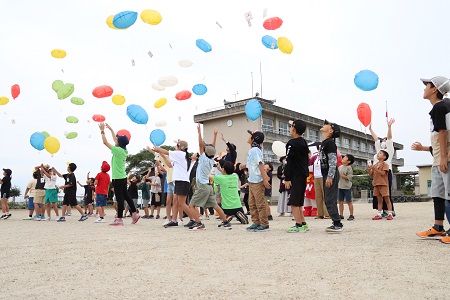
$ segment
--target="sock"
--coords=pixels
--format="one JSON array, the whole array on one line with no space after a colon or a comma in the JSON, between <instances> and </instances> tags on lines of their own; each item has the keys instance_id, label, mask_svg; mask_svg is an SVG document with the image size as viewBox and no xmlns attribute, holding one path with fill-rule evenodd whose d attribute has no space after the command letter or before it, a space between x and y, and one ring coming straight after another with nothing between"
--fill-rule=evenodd
<instances>
[{"instance_id":1,"label":"sock","mask_svg":"<svg viewBox=\"0 0 450 300\"><path fill-rule=\"evenodd\" d=\"M300 227L302 226L302 224L296 223L295 222L295 226Z\"/></svg>"},{"instance_id":2,"label":"sock","mask_svg":"<svg viewBox=\"0 0 450 300\"><path fill-rule=\"evenodd\" d=\"M29 214L30 219L32 216L32 214Z\"/></svg>"},{"instance_id":3,"label":"sock","mask_svg":"<svg viewBox=\"0 0 450 300\"><path fill-rule=\"evenodd\" d=\"M100 219L104 219L104 217L100 217Z\"/></svg>"},{"instance_id":4,"label":"sock","mask_svg":"<svg viewBox=\"0 0 450 300\"><path fill-rule=\"evenodd\" d=\"M381 216L382 216L383 211L382 213L382 211L378 211L378 215Z\"/></svg>"},{"instance_id":5,"label":"sock","mask_svg":"<svg viewBox=\"0 0 450 300\"><path fill-rule=\"evenodd\" d=\"M392 217L392 211L388 211L388 215L391 215Z\"/></svg>"},{"instance_id":6,"label":"sock","mask_svg":"<svg viewBox=\"0 0 450 300\"><path fill-rule=\"evenodd\" d=\"M302 222L302 226L304 225L308 225L307 224L306 222Z\"/></svg>"},{"instance_id":7,"label":"sock","mask_svg":"<svg viewBox=\"0 0 450 300\"><path fill-rule=\"evenodd\" d=\"M434 224L433 228L438 231L440 232L444 231L444 227L443 225L435 224Z\"/></svg>"}]
</instances>

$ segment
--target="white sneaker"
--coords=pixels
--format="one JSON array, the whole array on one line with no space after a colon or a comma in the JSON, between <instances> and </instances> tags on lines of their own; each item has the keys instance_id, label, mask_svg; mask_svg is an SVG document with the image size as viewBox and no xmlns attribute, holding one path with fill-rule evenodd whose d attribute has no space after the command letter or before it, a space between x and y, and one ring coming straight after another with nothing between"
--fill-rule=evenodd
<instances>
[{"instance_id":1,"label":"white sneaker","mask_svg":"<svg viewBox=\"0 0 450 300\"><path fill-rule=\"evenodd\" d=\"M178 226L184 226L184 224L182 220L180 218L178 221Z\"/></svg>"},{"instance_id":2,"label":"white sneaker","mask_svg":"<svg viewBox=\"0 0 450 300\"><path fill-rule=\"evenodd\" d=\"M98 219L94 222L97 223L105 223L106 222L105 219L101 218Z\"/></svg>"},{"instance_id":3,"label":"white sneaker","mask_svg":"<svg viewBox=\"0 0 450 300\"><path fill-rule=\"evenodd\" d=\"M34 216L32 219L32 220L37 221L41 221L41 217L39 216Z\"/></svg>"},{"instance_id":4,"label":"white sneaker","mask_svg":"<svg viewBox=\"0 0 450 300\"><path fill-rule=\"evenodd\" d=\"M169 219L165 219L167 220L163 223L163 227L164 226L170 223L171 221Z\"/></svg>"},{"instance_id":5,"label":"white sneaker","mask_svg":"<svg viewBox=\"0 0 450 300\"><path fill-rule=\"evenodd\" d=\"M48 217L44 220L47 221L51 221L51 217Z\"/></svg>"}]
</instances>

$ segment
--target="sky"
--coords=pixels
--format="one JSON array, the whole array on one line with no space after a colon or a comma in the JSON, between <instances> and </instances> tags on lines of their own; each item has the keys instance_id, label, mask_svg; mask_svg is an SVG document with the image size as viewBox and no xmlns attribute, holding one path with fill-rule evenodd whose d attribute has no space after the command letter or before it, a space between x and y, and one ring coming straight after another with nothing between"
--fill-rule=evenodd
<instances>
[{"instance_id":1,"label":"sky","mask_svg":"<svg viewBox=\"0 0 450 300\"><path fill-rule=\"evenodd\" d=\"M99 127L92 119L93 114L102 114L114 130L127 129L132 135L128 150L131 155L150 145L149 135L158 121L165 121L166 143L181 138L196 146L196 127L192 116L223 105L223 100L232 101L252 97L252 72L253 76L253 93L259 92L265 99L276 99L276 105L319 118L326 118L343 126L369 133L358 120L356 110L359 103L365 102L371 106L373 128L380 137L387 133L385 113L387 104L389 117L397 119L392 128L394 140L405 147L397 156L406 159L402 171L416 170L416 165L432 163L429 153L410 151L411 144L416 141L429 145L429 101L422 98L424 87L419 78L440 75L450 77L450 44L446 42L448 23L440 14L450 10L450 1L383 0L375 1L349 0L285 1L202 1L86 0L66 1L0 0L0 96L7 96L11 101L0 108L0 167L13 169L13 184L24 190L35 166L45 162L64 172L67 162L75 162L78 166L76 177L83 182L87 172L98 173L102 160L111 161L110 151L102 144ZM134 11L140 13L146 9L154 9L162 15L162 22L155 26L143 23L139 17L134 25L126 30L113 30L106 25L106 18L122 11ZM45 130L60 141L61 149L54 155L34 149L29 142L31 134ZM365 68L373 71L379 75L378 89L368 92L360 91L353 83L354 75ZM51 86L56 79L76 85L72 96L84 98L86 104L77 106L70 103L70 97L59 101ZM290 39L294 47L292 54L265 48L260 39L267 34L276 38L284 36ZM107 84L126 98L126 103L118 107L109 98L93 98L92 89ZM147 125L134 124L125 113L129 104L140 104L149 114ZM175 94L182 90L189 90L197 83L205 84L209 91L203 96L194 95L186 101L175 100ZM177 76L178 84L161 91L152 90L152 84L167 75ZM277 16L283 20L283 25L275 31L265 30L262 25L265 19ZM212 45L212 51L206 54L194 45L197 39L204 39ZM63 49L68 53L64 59L55 59L49 53L54 49ZM13 101L10 92L13 84L19 84L22 93ZM164 96L169 102L160 109L153 108L153 103ZM181 68L177 62L182 59L189 59L194 63L190 68ZM76 124L66 123L66 116L76 116L80 121ZM253 17L250 27L243 15L250 11ZM77 132L79 137L69 140L64 137L69 132ZM248 138L244 130L242 139Z\"/></svg>"}]
</instances>

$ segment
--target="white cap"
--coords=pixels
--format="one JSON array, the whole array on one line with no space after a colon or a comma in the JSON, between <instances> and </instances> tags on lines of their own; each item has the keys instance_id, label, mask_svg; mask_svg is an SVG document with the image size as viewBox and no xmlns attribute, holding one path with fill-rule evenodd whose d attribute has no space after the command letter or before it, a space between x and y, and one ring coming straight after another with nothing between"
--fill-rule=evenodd
<instances>
[{"instance_id":1,"label":"white cap","mask_svg":"<svg viewBox=\"0 0 450 300\"><path fill-rule=\"evenodd\" d=\"M437 76L430 79L426 79L422 78L420 79L426 86L426 84L431 82L438 90L441 94L445 95L446 93L450 92L450 81L448 78L441 76Z\"/></svg>"}]
</instances>

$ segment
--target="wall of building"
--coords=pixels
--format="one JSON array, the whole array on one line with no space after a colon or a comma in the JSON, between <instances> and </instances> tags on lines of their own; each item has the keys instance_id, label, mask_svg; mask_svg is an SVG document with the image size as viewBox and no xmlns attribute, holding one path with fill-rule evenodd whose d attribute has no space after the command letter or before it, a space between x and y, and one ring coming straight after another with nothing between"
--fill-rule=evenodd
<instances>
[{"instance_id":1,"label":"wall of building","mask_svg":"<svg viewBox=\"0 0 450 300\"><path fill-rule=\"evenodd\" d=\"M428 181L431 181L431 165L427 165L425 166L417 166L419 170L418 172L419 178L419 191L420 195L428 195Z\"/></svg>"}]
</instances>

